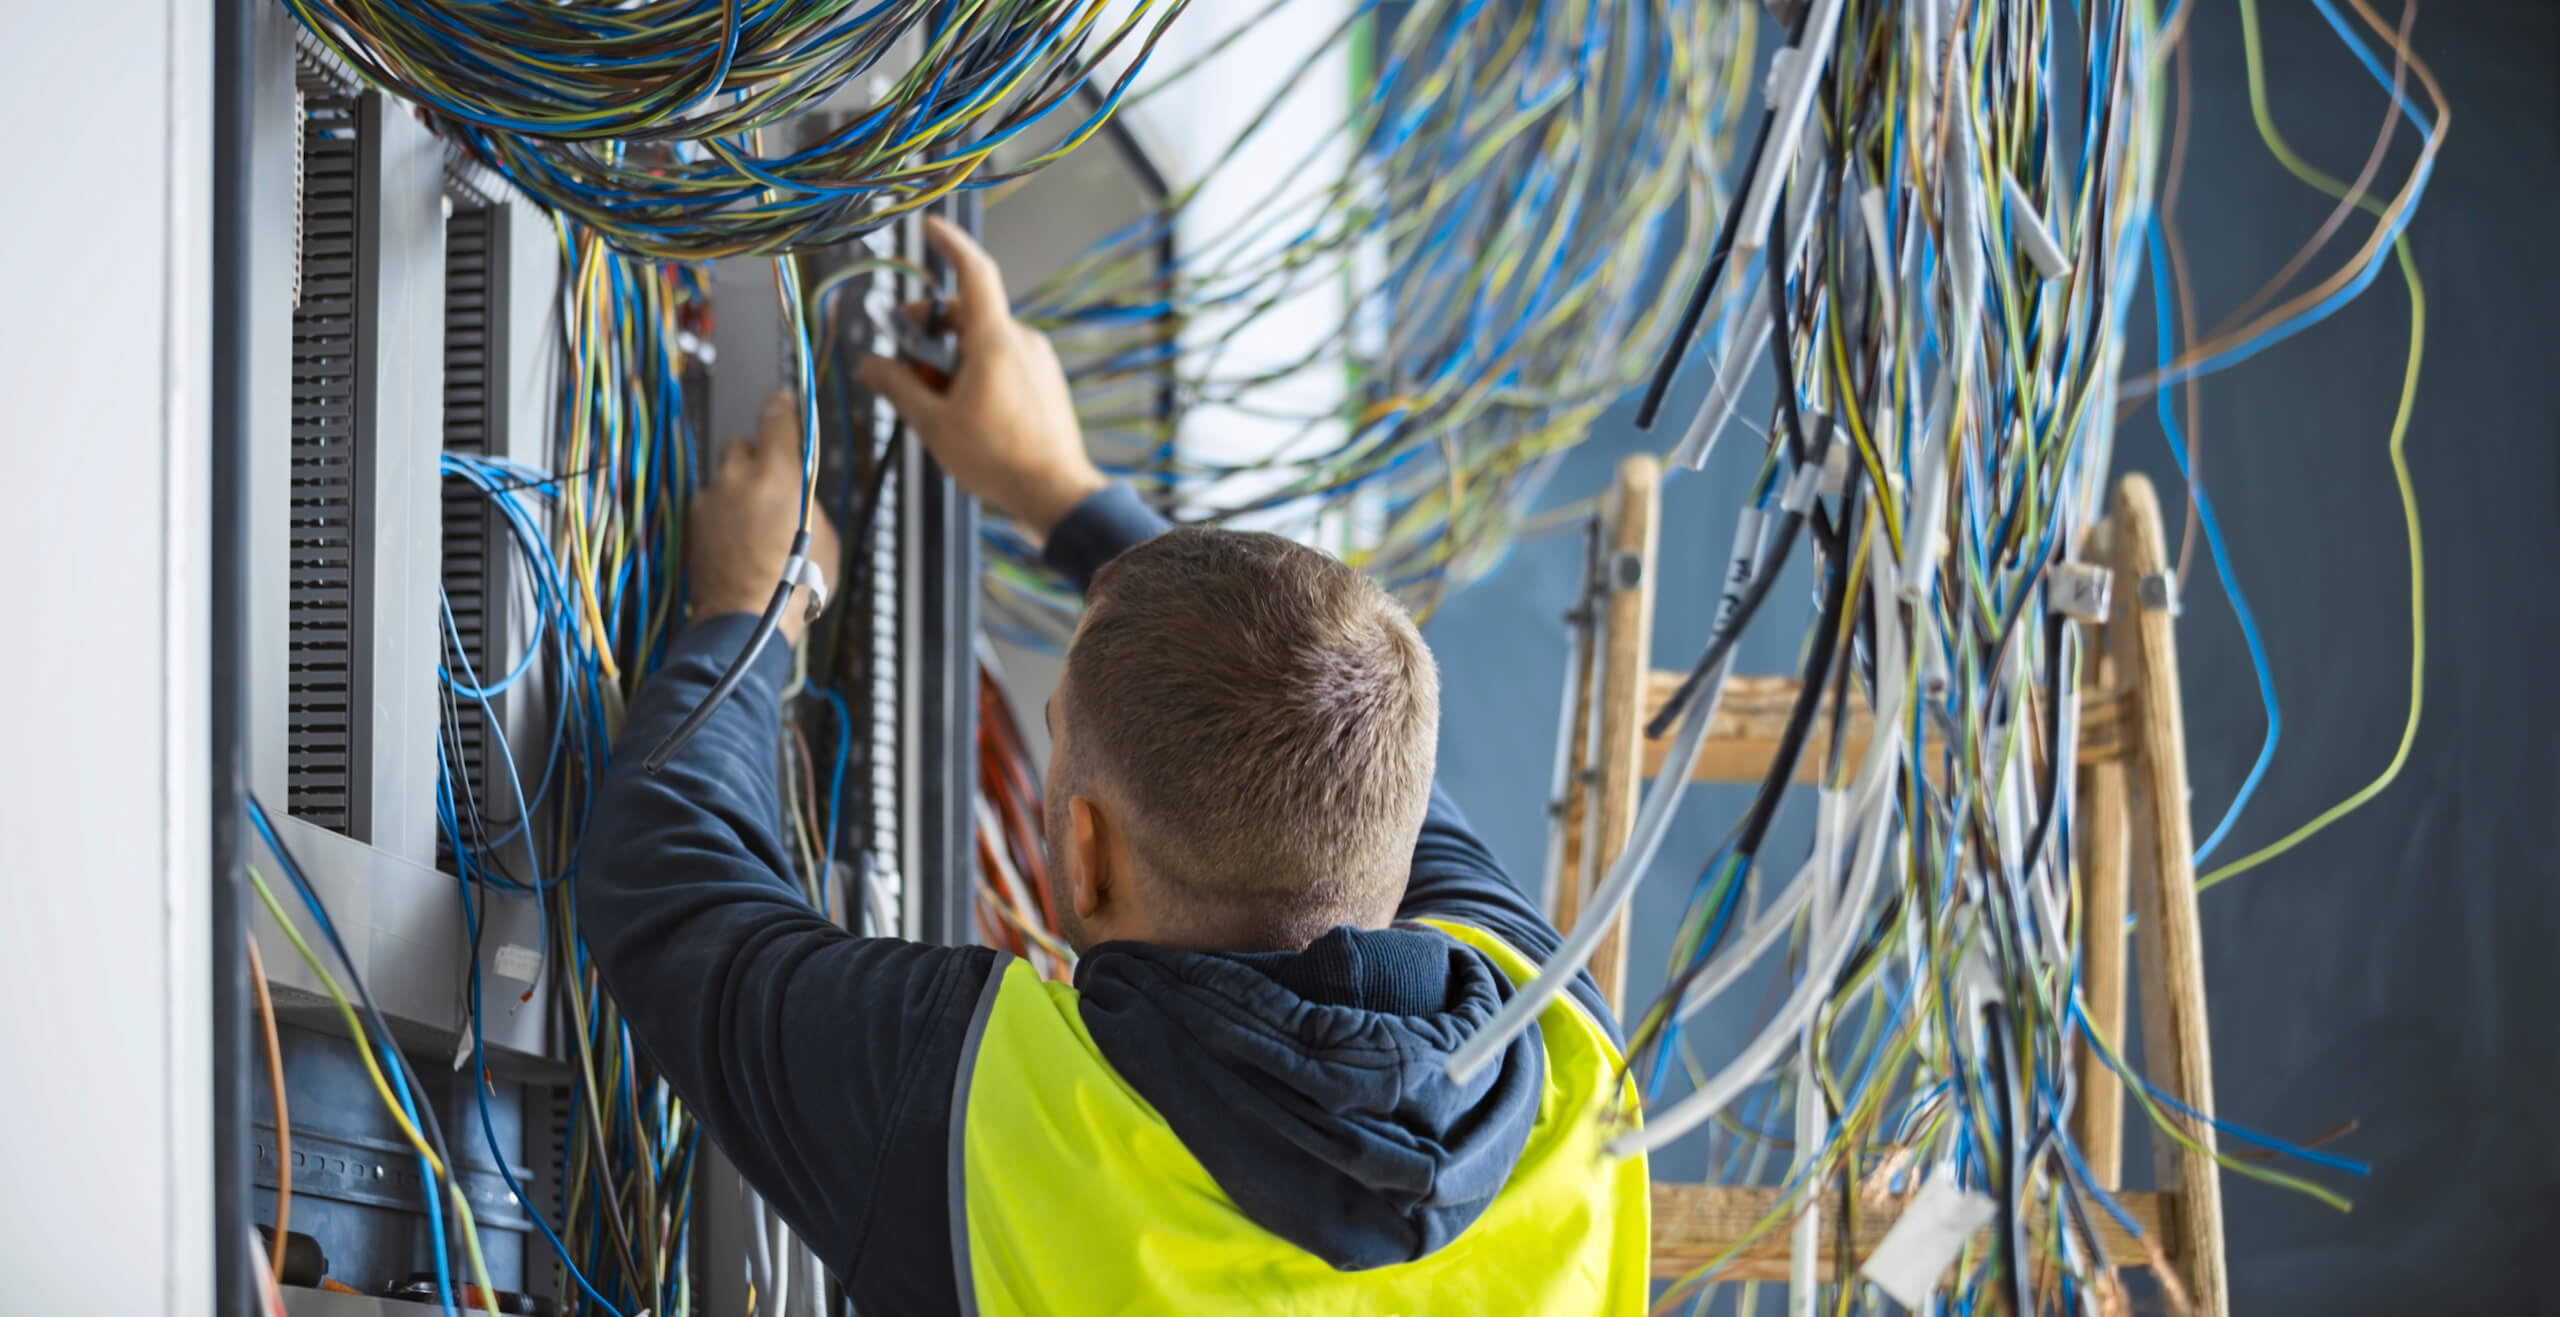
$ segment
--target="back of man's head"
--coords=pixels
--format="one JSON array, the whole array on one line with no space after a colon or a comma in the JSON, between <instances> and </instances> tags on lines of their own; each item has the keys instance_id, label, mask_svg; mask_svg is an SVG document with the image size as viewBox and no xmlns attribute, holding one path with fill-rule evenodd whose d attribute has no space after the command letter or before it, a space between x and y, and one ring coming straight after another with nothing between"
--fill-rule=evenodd
<instances>
[{"instance_id":1,"label":"back of man's head","mask_svg":"<svg viewBox=\"0 0 2560 1317\"><path fill-rule=\"evenodd\" d=\"M1127 551L1097 574L1065 669L1067 753L1051 792L1107 795L1120 807L1130 846L1146 878L1149 920L1196 946L1232 950L1296 949L1338 924L1378 927L1394 916L1428 800L1436 747L1438 688L1434 662L1408 615L1371 580L1331 557L1270 534L1179 528Z\"/></svg>"}]
</instances>

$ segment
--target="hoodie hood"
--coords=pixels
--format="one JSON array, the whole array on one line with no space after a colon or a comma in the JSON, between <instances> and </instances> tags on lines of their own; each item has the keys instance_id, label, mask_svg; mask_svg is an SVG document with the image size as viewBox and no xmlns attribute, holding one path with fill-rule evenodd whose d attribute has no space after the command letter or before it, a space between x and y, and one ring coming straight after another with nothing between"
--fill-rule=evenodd
<instances>
[{"instance_id":1,"label":"hoodie hood","mask_svg":"<svg viewBox=\"0 0 2560 1317\"><path fill-rule=\"evenodd\" d=\"M1432 930L1406 925L1378 931L1336 928L1299 953L1207 954L1127 942L1103 943L1080 959L1076 972L1083 1022L1108 1062L1164 1119L1239 1209L1262 1227L1346 1271L1420 1259L1453 1241L1499 1194L1526 1145L1544 1092L1543 1049L1535 1028L1510 1044L1498 1062L1464 1085L1447 1075L1446 1056L1488 1022L1514 990L1507 977L1475 950Z\"/></svg>"}]
</instances>

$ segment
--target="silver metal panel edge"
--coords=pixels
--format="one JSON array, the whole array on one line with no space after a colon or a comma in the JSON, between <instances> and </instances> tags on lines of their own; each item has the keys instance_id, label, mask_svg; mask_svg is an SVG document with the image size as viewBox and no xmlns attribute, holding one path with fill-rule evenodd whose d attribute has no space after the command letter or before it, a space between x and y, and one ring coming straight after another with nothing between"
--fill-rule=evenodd
<instances>
[{"instance_id":1,"label":"silver metal panel edge","mask_svg":"<svg viewBox=\"0 0 2560 1317\"><path fill-rule=\"evenodd\" d=\"M405 110L370 92L363 99L364 128L378 145L366 158L379 175L368 180L372 333L369 358L357 364L370 400L372 458L362 470L372 517L359 516L358 567L369 587L357 590L357 661L370 664L369 734L357 746L369 758L369 841L394 857L432 866L437 838L435 799L441 517L438 455L441 451L443 319L443 153L440 144Z\"/></svg>"},{"instance_id":2,"label":"silver metal panel edge","mask_svg":"<svg viewBox=\"0 0 2560 1317\"><path fill-rule=\"evenodd\" d=\"M558 415L563 351L559 300L562 276L560 246L550 218L527 200L504 200L506 249L492 256L504 261L505 339L504 383L506 408L497 437L503 458L546 470L554 454L554 419ZM548 747L544 732L555 695L537 663L511 692L501 696L497 711L520 779L531 792L542 779ZM498 545L492 576L501 587L493 604L492 652L503 661L521 653L537 626L532 590L519 584L524 566L509 540ZM537 827L535 835L547 838L550 831Z\"/></svg>"},{"instance_id":3,"label":"silver metal panel edge","mask_svg":"<svg viewBox=\"0 0 2560 1317\"><path fill-rule=\"evenodd\" d=\"M974 941L976 743L977 503L946 477L917 442L903 445L899 472L902 552L899 600L903 617L904 800L905 860L909 880L905 904L910 937L935 944L962 945ZM976 199L964 197L937 207L943 217L975 235L979 228ZM939 274L940 261L923 250L921 221L906 221L900 230L913 255Z\"/></svg>"},{"instance_id":4,"label":"silver metal panel edge","mask_svg":"<svg viewBox=\"0 0 2560 1317\"><path fill-rule=\"evenodd\" d=\"M248 76L252 101L247 186L251 192L246 306L248 397L247 595L243 613L248 693L242 727L249 785L260 797L281 807L287 798L287 665L290 491L292 458L292 346L298 141L302 130L296 114L293 44L297 24L281 4L252 4L249 19L255 45Z\"/></svg>"}]
</instances>

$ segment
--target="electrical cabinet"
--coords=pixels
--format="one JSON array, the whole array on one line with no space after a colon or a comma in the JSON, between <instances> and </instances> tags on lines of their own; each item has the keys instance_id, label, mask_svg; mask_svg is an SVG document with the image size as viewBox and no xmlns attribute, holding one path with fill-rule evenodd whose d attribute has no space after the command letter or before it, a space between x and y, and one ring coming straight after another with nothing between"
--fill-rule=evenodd
<instances>
[{"instance_id":1,"label":"electrical cabinet","mask_svg":"<svg viewBox=\"0 0 2560 1317\"><path fill-rule=\"evenodd\" d=\"M438 141L401 102L361 86L269 3L250 15L247 58L219 73L246 95L245 143L221 182L246 194L244 295L215 331L240 335L245 391L243 588L211 601L237 624L246 786L263 800L400 1044L397 1061L436 1107L497 1288L557 1299L558 1270L535 1217L559 1225L566 1204L578 1028L549 992L552 933L539 897L476 883L468 896L439 818L447 775L488 801L506 780L544 778L551 691L537 662L484 702L452 700L439 672L493 688L540 627L513 528L481 491L449 476L455 462L496 460L551 471L565 414L564 237L552 217ZM828 439L826 463L894 461L875 526L848 554L846 643L859 649L862 698L852 701L861 759L836 867L860 876L882 930L935 941L966 938L973 850L975 510L865 398L844 408L859 424ZM332 1277L366 1296L287 1288L288 1309L301 1314L430 1311L381 1294L433 1260L422 1170L351 1042L338 1006L266 908L247 912L277 1009L289 1130L280 1131L263 1076L247 1085L249 1213L271 1223L285 1131L291 1138L291 1230L317 1239ZM698 429L784 378L743 346L773 307L769 261L707 271L726 328L684 385ZM705 1218L693 1256L705 1292L731 1285L744 1266L733 1184L701 1194ZM921 261L920 232L911 220L869 238ZM547 846L548 819L517 818L507 848ZM215 1057L217 1070L264 1069L253 1040ZM327 955L319 924L284 894L295 933ZM469 1070L475 967L486 1072ZM730 283L751 265L763 283L730 314ZM284 891L253 836L244 859Z\"/></svg>"}]
</instances>

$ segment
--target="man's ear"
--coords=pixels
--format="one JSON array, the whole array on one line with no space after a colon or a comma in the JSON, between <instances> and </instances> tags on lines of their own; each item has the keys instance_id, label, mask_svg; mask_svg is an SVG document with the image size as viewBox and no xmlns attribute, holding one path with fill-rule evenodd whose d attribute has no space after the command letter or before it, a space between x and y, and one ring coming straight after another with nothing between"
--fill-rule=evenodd
<instances>
[{"instance_id":1,"label":"man's ear","mask_svg":"<svg viewBox=\"0 0 2560 1317\"><path fill-rule=\"evenodd\" d=\"M1110 901L1121 894L1118 889L1125 876L1115 872L1107 818L1091 799L1081 796L1070 797L1068 844L1072 853L1068 867L1073 908L1079 920L1091 924Z\"/></svg>"}]
</instances>

